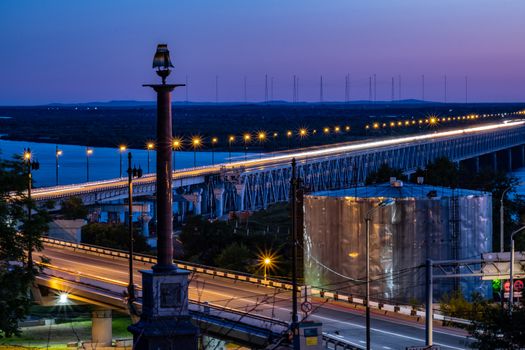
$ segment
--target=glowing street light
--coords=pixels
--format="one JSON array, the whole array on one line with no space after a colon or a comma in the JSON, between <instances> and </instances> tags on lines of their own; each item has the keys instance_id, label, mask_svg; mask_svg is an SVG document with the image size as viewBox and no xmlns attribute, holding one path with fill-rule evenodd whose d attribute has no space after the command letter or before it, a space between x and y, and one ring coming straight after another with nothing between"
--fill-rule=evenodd
<instances>
[{"instance_id":1,"label":"glowing street light","mask_svg":"<svg viewBox=\"0 0 525 350\"><path fill-rule=\"evenodd\" d=\"M218 143L218 139L217 137L213 137L211 140L212 154L212 165L214 165L214 148L217 143Z\"/></svg>"},{"instance_id":2,"label":"glowing street light","mask_svg":"<svg viewBox=\"0 0 525 350\"><path fill-rule=\"evenodd\" d=\"M202 146L202 141L200 137L198 136L194 136L192 139L192 145L194 152L194 167L196 167L196 150Z\"/></svg>"},{"instance_id":3,"label":"glowing street light","mask_svg":"<svg viewBox=\"0 0 525 350\"><path fill-rule=\"evenodd\" d=\"M69 302L69 294L65 292L61 292L58 294L57 303L59 305L67 305Z\"/></svg>"},{"instance_id":4,"label":"glowing street light","mask_svg":"<svg viewBox=\"0 0 525 350\"><path fill-rule=\"evenodd\" d=\"M86 181L89 182L89 159L92 154L93 154L93 149L86 147Z\"/></svg>"},{"instance_id":5,"label":"glowing street light","mask_svg":"<svg viewBox=\"0 0 525 350\"><path fill-rule=\"evenodd\" d=\"M32 191L32 170L38 170L40 166L39 162L33 158L30 148L26 148L28 149L24 149L23 159L27 166L27 170L28 180L27 184L28 186L28 199L27 203L28 217L28 223L31 223L32 211L33 206L31 193ZM28 237L30 238L27 245L28 255L28 261L27 266L30 273L33 274L33 260L32 256L33 248L32 237ZM31 235L31 232L28 233Z\"/></svg>"},{"instance_id":6,"label":"glowing street light","mask_svg":"<svg viewBox=\"0 0 525 350\"><path fill-rule=\"evenodd\" d=\"M340 131L340 126L335 126L334 128L334 132L337 133L341 132Z\"/></svg>"},{"instance_id":7,"label":"glowing street light","mask_svg":"<svg viewBox=\"0 0 525 350\"><path fill-rule=\"evenodd\" d=\"M235 136L231 135L228 138L228 142L229 158L230 163L231 161L231 149L232 143L236 142L235 141Z\"/></svg>"},{"instance_id":8,"label":"glowing street light","mask_svg":"<svg viewBox=\"0 0 525 350\"><path fill-rule=\"evenodd\" d=\"M183 140L182 139L178 137L174 137L172 141L172 151L173 149L172 155L173 159L172 164L173 171L176 171L176 151L182 149L183 144Z\"/></svg>"},{"instance_id":9,"label":"glowing street light","mask_svg":"<svg viewBox=\"0 0 525 350\"><path fill-rule=\"evenodd\" d=\"M247 155L248 145L251 139L251 135L249 133L245 133L243 136L244 143L245 149L245 160L247 159Z\"/></svg>"},{"instance_id":10,"label":"glowing street light","mask_svg":"<svg viewBox=\"0 0 525 350\"><path fill-rule=\"evenodd\" d=\"M59 184L59 157L62 156L63 152L63 151L58 148L58 145L56 145L55 156L55 160L56 160L55 164L56 164L55 168L56 182L56 186L60 185Z\"/></svg>"},{"instance_id":11,"label":"glowing street light","mask_svg":"<svg viewBox=\"0 0 525 350\"><path fill-rule=\"evenodd\" d=\"M125 152L127 148L125 145L121 145L119 146L120 162L120 168L119 177L122 177L123 164L123 160L122 156L123 152Z\"/></svg>"},{"instance_id":12,"label":"glowing street light","mask_svg":"<svg viewBox=\"0 0 525 350\"><path fill-rule=\"evenodd\" d=\"M147 172L150 173L150 151L154 149L155 145L153 142L149 142L146 144L147 154Z\"/></svg>"},{"instance_id":13,"label":"glowing street light","mask_svg":"<svg viewBox=\"0 0 525 350\"><path fill-rule=\"evenodd\" d=\"M323 128L323 133L325 134L329 134L330 132L330 128L326 127Z\"/></svg>"},{"instance_id":14,"label":"glowing street light","mask_svg":"<svg viewBox=\"0 0 525 350\"><path fill-rule=\"evenodd\" d=\"M266 252L265 253L261 253L259 256L259 266L263 268L263 271L264 281L267 281L268 273L270 270L274 268L276 259L275 254Z\"/></svg>"}]
</instances>

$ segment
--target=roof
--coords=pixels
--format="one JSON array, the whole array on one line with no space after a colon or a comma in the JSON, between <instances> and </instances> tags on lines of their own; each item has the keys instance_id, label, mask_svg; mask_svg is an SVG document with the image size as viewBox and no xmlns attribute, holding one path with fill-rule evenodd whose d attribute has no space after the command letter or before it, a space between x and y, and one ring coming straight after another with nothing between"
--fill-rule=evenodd
<instances>
[{"instance_id":1,"label":"roof","mask_svg":"<svg viewBox=\"0 0 525 350\"><path fill-rule=\"evenodd\" d=\"M410 183L403 183L402 186L396 187L388 183L357 187L347 189L315 192L307 194L310 196L343 197L370 198L380 197L395 198L417 198L467 196L491 196L491 193L487 192L456 188L457 189L427 185L421 185Z\"/></svg>"}]
</instances>

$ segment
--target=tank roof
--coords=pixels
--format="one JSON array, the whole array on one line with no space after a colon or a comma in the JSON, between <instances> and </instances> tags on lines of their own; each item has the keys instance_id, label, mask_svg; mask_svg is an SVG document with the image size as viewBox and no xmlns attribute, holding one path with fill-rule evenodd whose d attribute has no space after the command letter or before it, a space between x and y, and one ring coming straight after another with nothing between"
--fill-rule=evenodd
<instances>
[{"instance_id":1,"label":"tank roof","mask_svg":"<svg viewBox=\"0 0 525 350\"><path fill-rule=\"evenodd\" d=\"M339 197L372 198L380 197L397 198L428 198L462 196L491 196L491 193L487 192L465 189L457 188L455 189L443 187L420 184L404 183L400 186L389 183L382 184L376 184L365 186L356 187L348 189L336 190L314 192L307 195L312 196Z\"/></svg>"}]
</instances>

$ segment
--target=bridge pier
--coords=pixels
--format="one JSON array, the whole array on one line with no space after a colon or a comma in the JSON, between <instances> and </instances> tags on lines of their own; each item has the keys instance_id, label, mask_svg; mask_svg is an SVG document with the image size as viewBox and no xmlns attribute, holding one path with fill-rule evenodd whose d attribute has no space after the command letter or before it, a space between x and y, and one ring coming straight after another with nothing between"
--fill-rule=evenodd
<instances>
[{"instance_id":1,"label":"bridge pier","mask_svg":"<svg viewBox=\"0 0 525 350\"><path fill-rule=\"evenodd\" d=\"M492 152L494 153L490 153L482 155L480 157L481 168L484 169L489 169L495 172L499 171L498 170L497 165L498 167L498 160L496 152Z\"/></svg>"},{"instance_id":2,"label":"bridge pier","mask_svg":"<svg viewBox=\"0 0 525 350\"><path fill-rule=\"evenodd\" d=\"M460 166L464 167L466 169L470 171L468 172L479 173L480 169L480 159L479 157L476 157L472 158L466 159L460 162Z\"/></svg>"},{"instance_id":3,"label":"bridge pier","mask_svg":"<svg viewBox=\"0 0 525 350\"><path fill-rule=\"evenodd\" d=\"M243 211L245 210L244 195L245 189L245 185L243 184L235 184L236 194L235 203L236 201L236 209L237 207L239 211Z\"/></svg>"},{"instance_id":4,"label":"bridge pier","mask_svg":"<svg viewBox=\"0 0 525 350\"><path fill-rule=\"evenodd\" d=\"M213 191L215 203L215 216L218 218L222 217L224 212L224 195L225 189L223 188L215 188Z\"/></svg>"},{"instance_id":5,"label":"bridge pier","mask_svg":"<svg viewBox=\"0 0 525 350\"><path fill-rule=\"evenodd\" d=\"M110 346L112 342L112 309L101 309L99 310L92 311L92 343L96 346Z\"/></svg>"},{"instance_id":6,"label":"bridge pier","mask_svg":"<svg viewBox=\"0 0 525 350\"><path fill-rule=\"evenodd\" d=\"M497 152L499 169L497 170L504 171L512 171L512 151L509 147L509 149L505 149Z\"/></svg>"}]
</instances>

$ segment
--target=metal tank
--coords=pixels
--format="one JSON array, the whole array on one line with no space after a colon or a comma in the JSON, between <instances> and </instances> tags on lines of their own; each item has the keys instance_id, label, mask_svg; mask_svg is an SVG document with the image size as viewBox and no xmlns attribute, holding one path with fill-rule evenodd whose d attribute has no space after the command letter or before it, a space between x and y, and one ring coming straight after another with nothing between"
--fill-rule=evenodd
<instances>
[{"instance_id":1,"label":"metal tank","mask_svg":"<svg viewBox=\"0 0 525 350\"><path fill-rule=\"evenodd\" d=\"M460 189L453 189L424 185L404 184L398 180L390 183L343 190L319 192L305 196L304 203L304 238L305 284L356 296L364 296L366 271L365 216L370 212L370 299L402 303L423 302L425 293L425 263L428 258L435 260L448 260L480 258L482 253L492 251L492 199L490 193ZM434 296L436 301L444 293L460 287L466 296L475 291L487 295L486 287L476 278L436 280L434 284ZM394 204L386 207L376 207L387 198L394 199Z\"/></svg>"}]
</instances>

